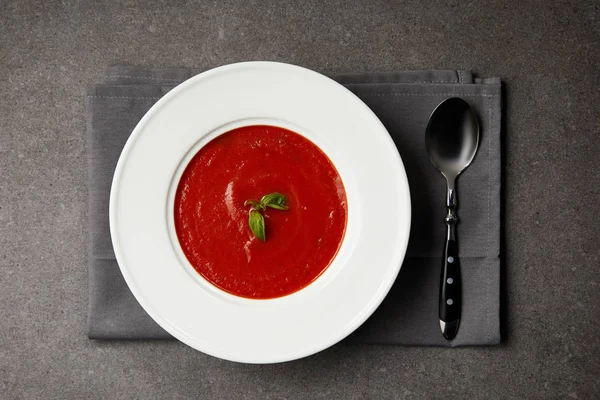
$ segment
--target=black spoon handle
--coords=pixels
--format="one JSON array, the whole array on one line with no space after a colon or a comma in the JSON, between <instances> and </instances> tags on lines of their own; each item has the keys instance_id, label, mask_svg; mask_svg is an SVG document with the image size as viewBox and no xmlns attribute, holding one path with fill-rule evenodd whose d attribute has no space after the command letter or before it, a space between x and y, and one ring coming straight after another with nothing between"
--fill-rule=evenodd
<instances>
[{"instance_id":1,"label":"black spoon handle","mask_svg":"<svg viewBox=\"0 0 600 400\"><path fill-rule=\"evenodd\" d=\"M454 338L458 331L461 316L462 296L460 269L460 264L458 256L458 246L456 238L456 226L458 219L455 213L456 203L454 189L451 189L448 194L447 214L445 219L447 228L446 240L443 257L440 286L439 307L439 316L441 332L446 339L450 340Z\"/></svg>"}]
</instances>

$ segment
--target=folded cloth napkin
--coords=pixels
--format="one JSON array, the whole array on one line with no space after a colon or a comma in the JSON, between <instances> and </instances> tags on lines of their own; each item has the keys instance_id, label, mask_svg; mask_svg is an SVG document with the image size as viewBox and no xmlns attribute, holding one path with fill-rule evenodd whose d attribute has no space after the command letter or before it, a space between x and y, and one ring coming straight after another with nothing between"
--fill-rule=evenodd
<instances>
[{"instance_id":1,"label":"folded cloth napkin","mask_svg":"<svg viewBox=\"0 0 600 400\"><path fill-rule=\"evenodd\" d=\"M387 128L401 155L408 177L412 200L412 228L406 257L397 280L390 293L372 317L346 341L366 343L447 346L492 345L500 342L500 164L501 84L498 78L476 79L468 71L432 70L391 73L328 74L351 90L371 108ZM182 68L148 68L125 66L108 67L104 82L90 87L86 97L87 138L89 177L89 227L90 243L89 266L89 337L93 339L155 339L171 337L146 314L130 292L119 270L111 243L108 219L110 186L115 166L125 143L136 124L155 102L176 85L202 71ZM457 337L449 342L441 336L438 319L438 289L445 230L445 180L429 161L425 150L424 135L429 116L439 102L453 95L467 100L477 112L481 126L480 148L472 164L458 179L457 190L460 202L458 212L461 221L458 227L463 290L463 304L461 325Z\"/></svg>"}]
</instances>

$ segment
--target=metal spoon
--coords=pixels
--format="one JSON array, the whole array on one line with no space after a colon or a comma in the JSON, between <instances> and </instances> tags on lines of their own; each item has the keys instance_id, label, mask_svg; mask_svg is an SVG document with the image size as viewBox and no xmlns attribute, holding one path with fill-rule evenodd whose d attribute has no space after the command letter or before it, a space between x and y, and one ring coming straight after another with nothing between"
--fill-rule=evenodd
<instances>
[{"instance_id":1,"label":"metal spoon","mask_svg":"<svg viewBox=\"0 0 600 400\"><path fill-rule=\"evenodd\" d=\"M460 324L462 296L456 229L458 218L456 214L457 201L455 187L455 181L459 174L470 165L477 151L479 143L479 123L476 115L467 102L459 98L449 98L438 105L431 115L426 131L426 150L432 163L442 174L446 178L447 186L447 195L446 202L447 214L445 218L447 230L440 286L439 315L441 332L448 341L456 336Z\"/></svg>"}]
</instances>

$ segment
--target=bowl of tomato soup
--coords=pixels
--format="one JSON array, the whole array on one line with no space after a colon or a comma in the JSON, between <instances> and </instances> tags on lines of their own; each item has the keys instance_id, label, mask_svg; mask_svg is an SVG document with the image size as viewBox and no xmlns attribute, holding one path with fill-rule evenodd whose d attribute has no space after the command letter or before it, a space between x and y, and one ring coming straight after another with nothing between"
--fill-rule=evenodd
<instances>
[{"instance_id":1,"label":"bowl of tomato soup","mask_svg":"<svg viewBox=\"0 0 600 400\"><path fill-rule=\"evenodd\" d=\"M197 75L173 89L151 107L131 133L117 164L111 189L109 221L113 247L123 277L140 305L163 329L182 342L211 356L247 363L269 363L293 360L321 351L349 335L375 311L394 283L406 252L410 227L410 193L401 158L387 130L367 105L346 88L323 75L298 66L268 62L247 62L220 67Z\"/></svg>"}]
</instances>

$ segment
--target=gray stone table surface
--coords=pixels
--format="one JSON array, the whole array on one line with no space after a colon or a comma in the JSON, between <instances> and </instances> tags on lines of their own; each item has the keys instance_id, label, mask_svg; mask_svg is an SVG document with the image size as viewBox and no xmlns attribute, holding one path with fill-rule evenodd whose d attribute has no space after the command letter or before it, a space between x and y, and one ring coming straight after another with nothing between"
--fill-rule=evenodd
<instances>
[{"instance_id":1,"label":"gray stone table surface","mask_svg":"<svg viewBox=\"0 0 600 400\"><path fill-rule=\"evenodd\" d=\"M600 3L591 1L345 1L119 1L0 1L0 399L59 398L72 399L232 398L254 399L537 398L600 398L600 301L599 295L600 111ZM324 72L381 71L439 68L471 69L484 76L501 76L506 84L507 106L505 133L504 269L506 302L504 341L498 347L450 349L340 344L313 357L280 365L240 365L206 356L174 341L98 342L87 340L86 171L83 110L85 86L99 80L106 65L117 63L158 66L212 67L242 60L275 60L298 64Z\"/></svg>"}]
</instances>

